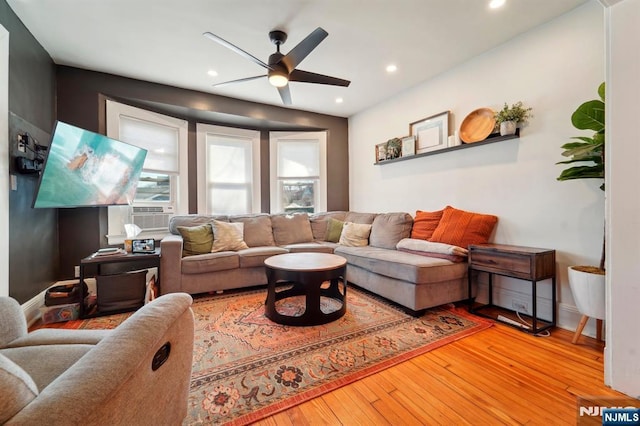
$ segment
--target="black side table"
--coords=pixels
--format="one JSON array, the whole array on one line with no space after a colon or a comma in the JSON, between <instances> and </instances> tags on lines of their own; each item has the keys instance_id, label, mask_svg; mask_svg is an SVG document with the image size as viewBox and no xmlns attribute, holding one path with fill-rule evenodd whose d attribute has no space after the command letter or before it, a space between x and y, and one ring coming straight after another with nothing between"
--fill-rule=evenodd
<instances>
[{"instance_id":1,"label":"black side table","mask_svg":"<svg viewBox=\"0 0 640 426\"><path fill-rule=\"evenodd\" d=\"M158 248L152 253L138 253L134 254L130 253L122 254L96 255L96 253L82 259L79 266L79 278L81 293L81 300L79 314L79 318L85 318L129 311L132 309L125 310L103 311L94 313L90 315L86 310L85 300L87 295L84 284L85 274L85 268L94 265L97 267L97 274L101 275L103 266L110 264L122 264L125 270L132 270L155 267L158 272L156 284L157 288L160 289L160 249Z\"/></svg>"}]
</instances>

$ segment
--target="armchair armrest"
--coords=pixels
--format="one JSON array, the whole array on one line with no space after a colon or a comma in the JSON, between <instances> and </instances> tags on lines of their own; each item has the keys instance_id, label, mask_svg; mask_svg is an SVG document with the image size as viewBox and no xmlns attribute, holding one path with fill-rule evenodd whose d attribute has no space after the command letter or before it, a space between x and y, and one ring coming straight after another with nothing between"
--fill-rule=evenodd
<instances>
[{"instance_id":1,"label":"armchair armrest","mask_svg":"<svg viewBox=\"0 0 640 426\"><path fill-rule=\"evenodd\" d=\"M0 348L5 347L15 340L27 336L27 325L23 310L20 304L14 299L10 297L0 297Z\"/></svg>"},{"instance_id":2,"label":"armchair armrest","mask_svg":"<svg viewBox=\"0 0 640 426\"><path fill-rule=\"evenodd\" d=\"M182 291L181 279L182 275L181 270L181 263L183 247L183 236L171 234L163 238L160 243L161 251L160 268L161 272L160 293L165 294Z\"/></svg>"}]
</instances>

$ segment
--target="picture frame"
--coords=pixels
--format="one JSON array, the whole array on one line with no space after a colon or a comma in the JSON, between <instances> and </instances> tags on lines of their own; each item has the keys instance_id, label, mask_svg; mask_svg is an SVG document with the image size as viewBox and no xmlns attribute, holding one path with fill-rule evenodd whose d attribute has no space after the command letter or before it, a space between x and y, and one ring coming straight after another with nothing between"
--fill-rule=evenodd
<instances>
[{"instance_id":1,"label":"picture frame","mask_svg":"<svg viewBox=\"0 0 640 426\"><path fill-rule=\"evenodd\" d=\"M148 239L132 239L132 253L155 253L155 241L152 237Z\"/></svg>"},{"instance_id":2,"label":"picture frame","mask_svg":"<svg viewBox=\"0 0 640 426\"><path fill-rule=\"evenodd\" d=\"M449 125L449 111L445 111L435 115L410 123L410 135L415 137L415 150L416 154L442 149L448 147Z\"/></svg>"},{"instance_id":3,"label":"picture frame","mask_svg":"<svg viewBox=\"0 0 640 426\"><path fill-rule=\"evenodd\" d=\"M411 136L406 136L402 138L402 152L401 156L406 157L415 155L415 136L409 135Z\"/></svg>"},{"instance_id":4,"label":"picture frame","mask_svg":"<svg viewBox=\"0 0 640 426\"><path fill-rule=\"evenodd\" d=\"M383 161L387 159L387 142L382 143L378 144L375 147L375 154L376 162L380 162Z\"/></svg>"}]
</instances>

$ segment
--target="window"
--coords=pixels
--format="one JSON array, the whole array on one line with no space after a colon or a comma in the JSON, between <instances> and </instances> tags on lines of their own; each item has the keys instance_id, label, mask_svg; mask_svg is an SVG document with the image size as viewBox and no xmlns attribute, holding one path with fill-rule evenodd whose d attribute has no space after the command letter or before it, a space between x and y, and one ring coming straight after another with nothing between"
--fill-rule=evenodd
<instances>
[{"instance_id":1,"label":"window","mask_svg":"<svg viewBox=\"0 0 640 426\"><path fill-rule=\"evenodd\" d=\"M107 100L107 136L146 149L147 154L134 201L132 206L109 206L109 226L108 235L110 244L120 243L124 238L124 224L132 222L141 228L145 237L161 238L166 234L169 218L176 213L188 213L187 164L187 122L182 120Z\"/></svg>"},{"instance_id":2,"label":"window","mask_svg":"<svg viewBox=\"0 0 640 426\"><path fill-rule=\"evenodd\" d=\"M272 132L270 136L271 180L271 213L315 212L326 211L326 132L309 132L301 133L279 132Z\"/></svg>"},{"instance_id":3,"label":"window","mask_svg":"<svg viewBox=\"0 0 640 426\"><path fill-rule=\"evenodd\" d=\"M229 214L258 213L261 209L259 163L260 165L260 133L256 131L201 124L197 124L198 162L198 213L203 214Z\"/></svg>"}]
</instances>

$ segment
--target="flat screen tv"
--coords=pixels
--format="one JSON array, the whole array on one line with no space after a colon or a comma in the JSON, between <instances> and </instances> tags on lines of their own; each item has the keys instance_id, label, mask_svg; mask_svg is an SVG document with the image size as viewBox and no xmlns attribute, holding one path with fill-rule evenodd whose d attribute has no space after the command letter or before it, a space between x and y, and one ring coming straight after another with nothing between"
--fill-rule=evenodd
<instances>
[{"instance_id":1,"label":"flat screen tv","mask_svg":"<svg viewBox=\"0 0 640 426\"><path fill-rule=\"evenodd\" d=\"M132 204L147 152L146 150L117 140L58 121L55 126L51 139L46 160L40 178L33 206L35 208L53 208L119 205Z\"/></svg>"}]
</instances>

